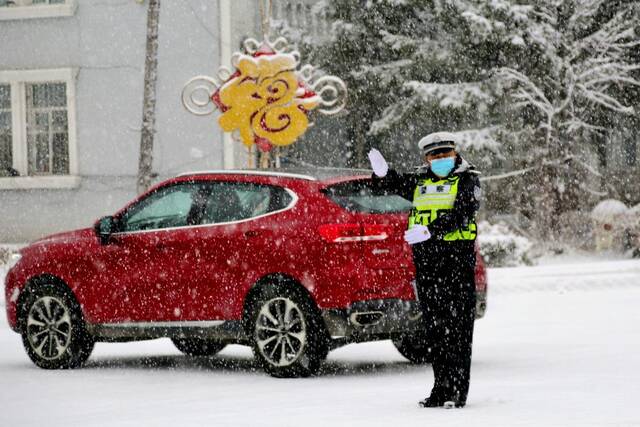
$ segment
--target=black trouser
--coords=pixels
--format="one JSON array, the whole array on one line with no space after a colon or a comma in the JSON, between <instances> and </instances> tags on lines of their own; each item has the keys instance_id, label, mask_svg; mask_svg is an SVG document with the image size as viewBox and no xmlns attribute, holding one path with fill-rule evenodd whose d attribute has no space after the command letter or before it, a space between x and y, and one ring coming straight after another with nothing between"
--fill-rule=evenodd
<instances>
[{"instance_id":1,"label":"black trouser","mask_svg":"<svg viewBox=\"0 0 640 427\"><path fill-rule=\"evenodd\" d=\"M442 401L455 400L466 403L469 386L473 331L475 316L475 254L474 243L469 241L458 241L452 242L436 241L415 245L413 249L418 295L426 324L428 341L432 344L433 366L435 381L431 396Z\"/></svg>"}]
</instances>

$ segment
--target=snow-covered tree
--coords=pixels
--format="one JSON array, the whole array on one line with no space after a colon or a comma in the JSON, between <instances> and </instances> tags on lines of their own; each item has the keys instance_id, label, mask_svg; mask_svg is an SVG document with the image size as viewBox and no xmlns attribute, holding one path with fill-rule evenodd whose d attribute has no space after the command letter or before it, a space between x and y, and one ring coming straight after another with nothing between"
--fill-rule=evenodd
<instances>
[{"instance_id":1,"label":"snow-covered tree","mask_svg":"<svg viewBox=\"0 0 640 427\"><path fill-rule=\"evenodd\" d=\"M640 69L640 65L630 62L630 48L640 44L635 30L640 25L639 16L633 5L624 6L610 19L602 21L601 8L607 0L580 0L566 1L548 0L538 2L533 11L536 21L528 30L527 35L530 57L535 63L521 69L505 67L500 70L501 76L507 81L513 83L511 94L517 108L532 108L540 118L537 126L544 131L544 141L549 151L554 154L570 154L569 144L572 135L605 130L594 121L593 108L602 108L618 113L631 114L635 110L620 99L614 88L640 84L634 73ZM541 67L536 64L545 64Z\"/></svg>"},{"instance_id":2,"label":"snow-covered tree","mask_svg":"<svg viewBox=\"0 0 640 427\"><path fill-rule=\"evenodd\" d=\"M139 163L137 182L137 190L139 194L143 193L150 188L153 174L152 170L153 166L153 148L155 128L155 117L158 46L158 34L160 11L160 0L150 0L147 13L147 29L145 59L144 90L143 109L143 119L141 131Z\"/></svg>"},{"instance_id":3,"label":"snow-covered tree","mask_svg":"<svg viewBox=\"0 0 640 427\"><path fill-rule=\"evenodd\" d=\"M330 74L340 76L347 84L349 95L347 110L337 118L323 125L333 128L341 128L343 139L338 142L334 135L326 135L321 144L326 151L336 153L337 157L347 157L349 166L367 167L366 153L373 141L368 135L372 123L379 118L398 88L407 77L405 74L413 62L406 56L410 46L400 46L401 42L380 36L384 28L401 29L401 34L409 35L416 31L423 2L413 1L327 1L318 5L316 9L323 9L320 13L327 16L331 23L331 32L320 40L306 37L304 33L286 27L284 33L298 44L306 60ZM340 164L341 159L337 158L329 164Z\"/></svg>"},{"instance_id":4,"label":"snow-covered tree","mask_svg":"<svg viewBox=\"0 0 640 427\"><path fill-rule=\"evenodd\" d=\"M319 43L301 36L294 37L307 55L324 69L345 79L350 92L347 114L339 119L348 131L355 165L366 166L366 150L375 144L392 159L407 167L416 163L416 141L427 133L445 129L460 132L463 149L492 157L499 155L498 137L502 128L497 118L504 107L500 83L493 72L501 67L514 65L513 56L522 43L524 32L520 27L531 8L503 1L439 0L428 1L410 0L371 0L353 2L327 1L324 6L332 22L331 35Z\"/></svg>"},{"instance_id":5,"label":"snow-covered tree","mask_svg":"<svg viewBox=\"0 0 640 427\"><path fill-rule=\"evenodd\" d=\"M626 88L640 86L638 78L639 63L632 58L632 49L639 44L637 30L640 24L637 2L614 2L606 0L540 0L533 3L523 40L528 52L515 67L502 67L497 73L513 106L520 112L519 119L513 122L511 128L516 132L516 155L524 166L538 165L543 169L536 176L537 184L531 188L531 202L540 214L538 219L543 229L553 231L556 217L565 211L579 209L592 195L599 197L613 188L598 189L591 177L601 175L593 161L594 144L606 141L607 132L612 128L611 119L617 116L635 114L630 97L623 95Z\"/></svg>"},{"instance_id":6,"label":"snow-covered tree","mask_svg":"<svg viewBox=\"0 0 640 427\"><path fill-rule=\"evenodd\" d=\"M501 82L496 76L495 70L515 63L515 59L523 44L523 23L528 20L531 7L500 0L493 1L441 0L425 3L429 11L421 32L412 35L415 49L412 53L413 64L412 77L403 82L399 97L385 109L381 117L371 125L370 134L375 135L409 130L414 137L439 129L457 131L462 142L462 150L477 156L482 153L493 157L501 157L498 140L503 129L502 122L506 113ZM385 31L385 37L391 41L408 43L406 38L398 40L398 36Z\"/></svg>"}]
</instances>

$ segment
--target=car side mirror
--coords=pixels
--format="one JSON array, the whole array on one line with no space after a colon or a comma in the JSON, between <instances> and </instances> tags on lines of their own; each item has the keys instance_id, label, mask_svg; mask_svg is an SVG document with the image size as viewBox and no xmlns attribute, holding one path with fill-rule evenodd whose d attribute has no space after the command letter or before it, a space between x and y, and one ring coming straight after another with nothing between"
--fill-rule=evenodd
<instances>
[{"instance_id":1,"label":"car side mirror","mask_svg":"<svg viewBox=\"0 0 640 427\"><path fill-rule=\"evenodd\" d=\"M103 245L108 243L111 236L115 231L115 227L116 223L113 216L106 216L101 218L96 222L94 226L94 230L101 243Z\"/></svg>"}]
</instances>

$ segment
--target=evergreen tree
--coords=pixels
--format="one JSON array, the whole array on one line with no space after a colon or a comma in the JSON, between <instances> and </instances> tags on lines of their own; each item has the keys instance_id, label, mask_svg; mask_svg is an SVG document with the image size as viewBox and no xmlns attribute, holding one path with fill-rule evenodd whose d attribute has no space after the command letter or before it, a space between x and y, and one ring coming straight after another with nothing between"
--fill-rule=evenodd
<instances>
[{"instance_id":1,"label":"evergreen tree","mask_svg":"<svg viewBox=\"0 0 640 427\"><path fill-rule=\"evenodd\" d=\"M347 131L354 166L367 166L366 153L371 146L376 146L402 167L411 167L416 163L417 141L427 133L446 129L460 132L463 148L475 152L474 158L489 153L484 160L500 156L497 140L501 127L498 119L504 115L503 97L494 70L513 64L513 57L522 40L519 24L530 8L499 1L490 2L409 0L403 1L379 0L375 1L329 1L326 7L333 24L330 37L320 44L303 37L294 37L310 61L330 73L343 77L349 89L348 111L339 120Z\"/></svg>"},{"instance_id":2,"label":"evergreen tree","mask_svg":"<svg viewBox=\"0 0 640 427\"><path fill-rule=\"evenodd\" d=\"M346 111L336 119L323 120L323 127L342 131L343 141L336 141L335 135L327 135L320 144L325 152L335 153L337 158L331 164L340 164L346 150L347 165L354 167L368 167L366 154L372 143L372 139L368 135L372 123L379 118L404 80L411 65L410 52L416 48L384 37L384 29L390 28L397 29L408 36L414 32L421 19L421 1L394 2L390 1L332 1L325 5L327 15L331 22L331 34L321 42L285 30L285 34L296 41L306 61L317 66L329 74L340 76L347 84L349 97ZM346 140L347 147L340 145Z\"/></svg>"}]
</instances>

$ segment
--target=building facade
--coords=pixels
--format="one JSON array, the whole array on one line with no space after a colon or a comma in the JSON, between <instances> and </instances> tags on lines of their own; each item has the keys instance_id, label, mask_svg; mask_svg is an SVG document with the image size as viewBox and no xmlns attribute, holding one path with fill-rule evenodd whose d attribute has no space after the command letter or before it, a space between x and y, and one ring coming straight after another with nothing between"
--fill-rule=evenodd
<instances>
[{"instance_id":1,"label":"building facade","mask_svg":"<svg viewBox=\"0 0 640 427\"><path fill-rule=\"evenodd\" d=\"M95 219L114 212L135 196L142 118L148 1L140 0L0 0L0 242L26 242L58 231L92 225ZM259 38L260 11L257 2L233 2L225 0L161 1L159 24L153 171L161 178L189 170L241 167L246 165L246 153L240 144L233 144L221 132L213 116L199 117L188 113L181 104L181 92L185 82L197 75L213 75L220 65L229 65L231 54L239 49L242 40L249 36Z\"/></svg>"}]
</instances>

